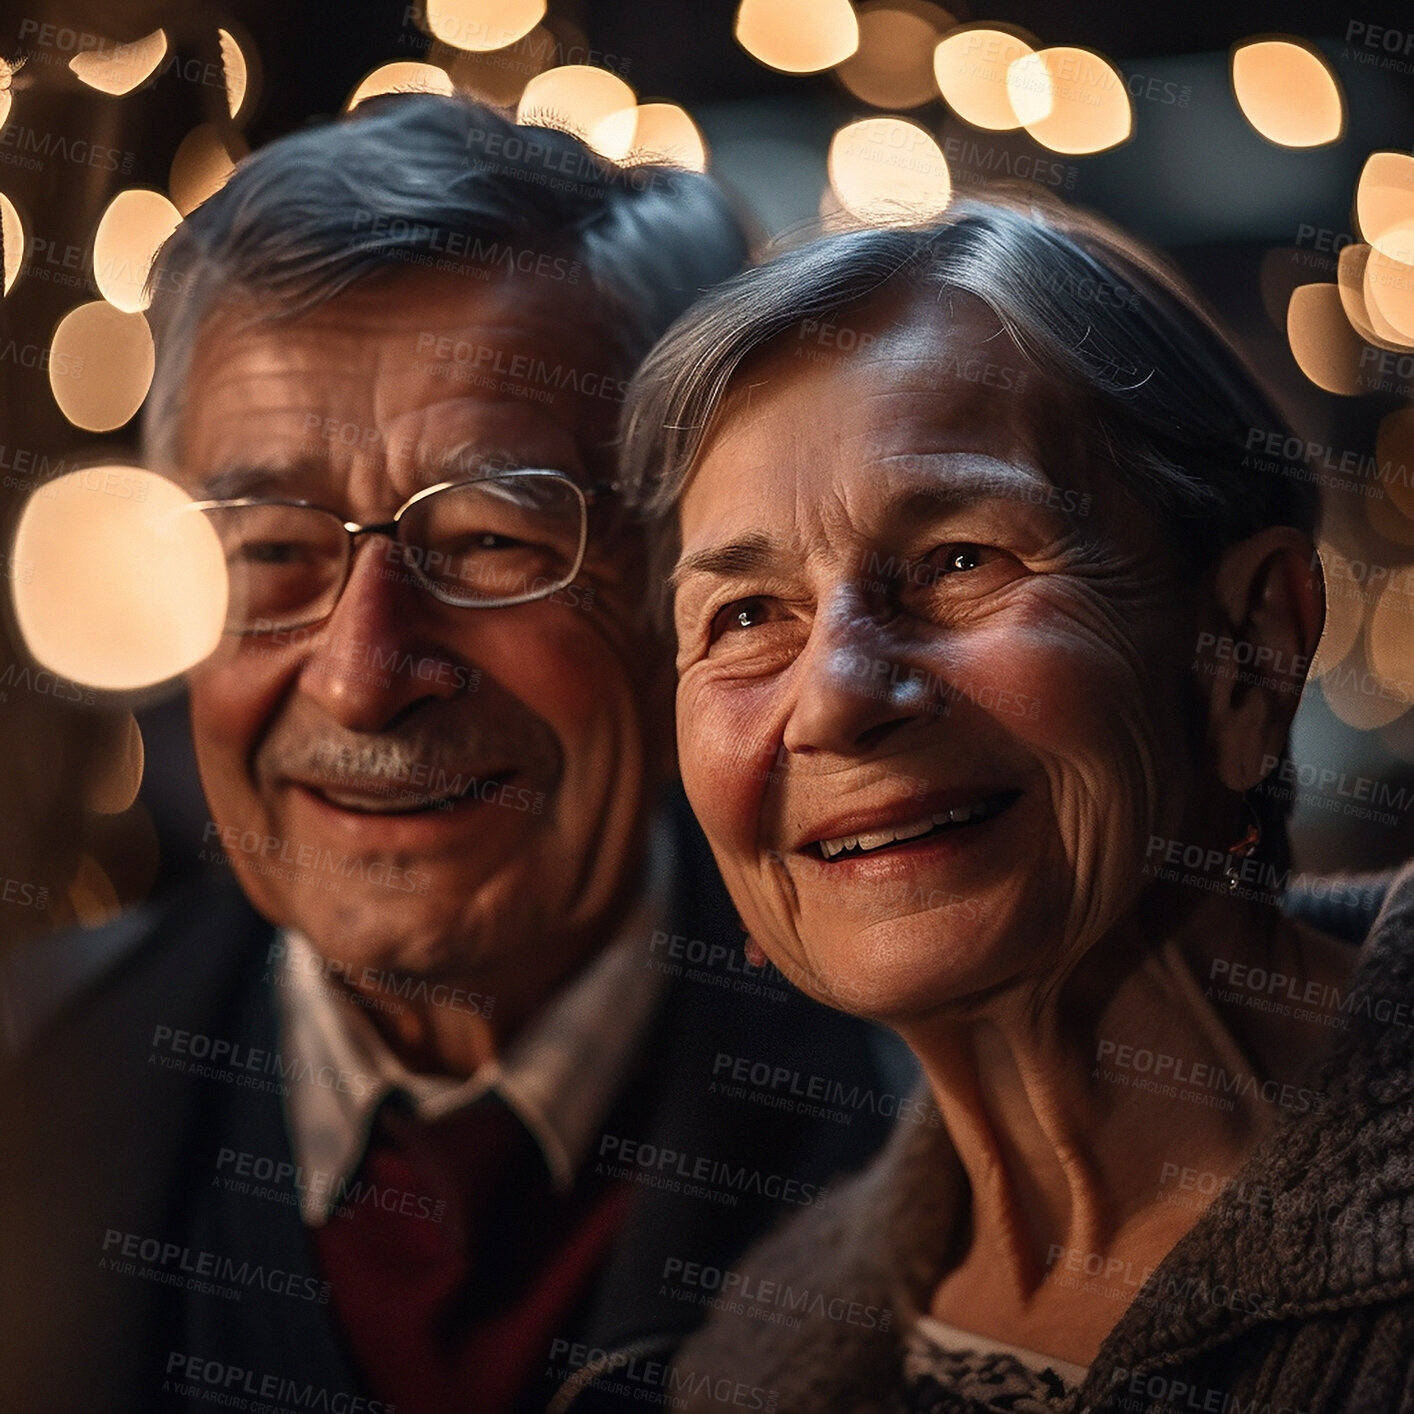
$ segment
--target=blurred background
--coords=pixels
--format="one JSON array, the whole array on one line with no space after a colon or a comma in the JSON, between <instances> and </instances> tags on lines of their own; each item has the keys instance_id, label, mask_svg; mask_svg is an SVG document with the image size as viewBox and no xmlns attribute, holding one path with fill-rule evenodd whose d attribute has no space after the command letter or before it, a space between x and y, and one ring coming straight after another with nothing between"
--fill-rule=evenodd
<instances>
[{"instance_id":1,"label":"blurred background","mask_svg":"<svg viewBox=\"0 0 1414 1414\"><path fill-rule=\"evenodd\" d=\"M142 287L155 247L254 148L379 92L411 88L463 91L537 121L572 127L607 155L631 161L652 153L715 172L773 239L850 221L918 219L994 182L1025 183L1107 216L1168 252L1264 373L1300 437L1252 429L1253 472L1310 476L1323 487L1329 620L1296 728L1291 789L1297 867L1314 870L1393 863L1414 853L1414 38L1408 3L1187 4L1106 0L947 4L907 0L473 0L5 0L0 17L0 554L6 575L0 653L0 941L103 917L212 863L176 672L196 649L177 629L125 658L115 649L141 602L164 600L162 579L150 579L144 516L161 499L136 472L136 424L153 365ZM100 633L74 607L86 594L107 606Z\"/></svg>"}]
</instances>

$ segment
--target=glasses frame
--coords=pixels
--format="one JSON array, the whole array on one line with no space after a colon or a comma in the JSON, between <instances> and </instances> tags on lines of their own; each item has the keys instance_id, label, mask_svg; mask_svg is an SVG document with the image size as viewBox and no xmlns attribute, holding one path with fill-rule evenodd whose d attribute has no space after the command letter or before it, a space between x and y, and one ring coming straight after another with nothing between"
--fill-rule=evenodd
<instances>
[{"instance_id":1,"label":"glasses frame","mask_svg":"<svg viewBox=\"0 0 1414 1414\"><path fill-rule=\"evenodd\" d=\"M404 517L413 507L442 492L469 486L544 477L562 482L574 492L580 508L580 533L570 572L549 586L524 593L494 598L462 599L441 587L411 557L404 560L419 585L439 601L453 607L474 609L510 607L541 600L569 586L579 574L588 546L588 508L622 490L614 481L583 487L564 471L538 468L517 469L443 481L419 490L398 509L391 520L365 524L346 520L332 508L301 499L258 496L203 500L188 504L187 511L219 510L255 506L285 506L315 510L334 517L346 533L346 547L340 579L327 610L296 621L257 627L224 630L228 635L241 637L297 629L323 621L334 612L351 576L359 535L383 535L395 543L407 545L399 533Z\"/></svg>"}]
</instances>

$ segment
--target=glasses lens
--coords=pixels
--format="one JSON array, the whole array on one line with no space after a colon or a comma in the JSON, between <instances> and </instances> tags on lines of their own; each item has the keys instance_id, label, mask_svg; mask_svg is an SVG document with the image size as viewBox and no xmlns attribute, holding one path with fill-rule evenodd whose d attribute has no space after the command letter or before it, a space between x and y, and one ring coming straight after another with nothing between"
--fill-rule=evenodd
<instances>
[{"instance_id":1,"label":"glasses lens","mask_svg":"<svg viewBox=\"0 0 1414 1414\"><path fill-rule=\"evenodd\" d=\"M327 613L342 584L348 544L341 522L332 514L314 508L275 504L210 508L206 510L223 547L229 575L229 604L226 631L237 633L270 631L309 622Z\"/></svg>"},{"instance_id":2,"label":"glasses lens","mask_svg":"<svg viewBox=\"0 0 1414 1414\"><path fill-rule=\"evenodd\" d=\"M405 515L402 529L409 559L448 601L470 604L523 599L546 595L569 584L577 570L585 533L584 503L577 488L564 478L550 475L514 474L446 488L413 505Z\"/></svg>"}]
</instances>

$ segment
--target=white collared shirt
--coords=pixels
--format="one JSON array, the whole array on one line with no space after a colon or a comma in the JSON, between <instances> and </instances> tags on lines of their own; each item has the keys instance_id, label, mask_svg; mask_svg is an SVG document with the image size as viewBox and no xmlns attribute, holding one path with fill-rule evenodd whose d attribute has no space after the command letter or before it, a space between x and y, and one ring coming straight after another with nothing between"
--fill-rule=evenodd
<instances>
[{"instance_id":1,"label":"white collared shirt","mask_svg":"<svg viewBox=\"0 0 1414 1414\"><path fill-rule=\"evenodd\" d=\"M466 1078L413 1073L396 1056L358 1003L329 979L325 963L307 939L288 931L276 981L281 1057L294 1076L284 1101L297 1170L301 1212L307 1225L322 1226L362 1162L376 1112L390 1091L405 1092L417 1117L433 1122L493 1091L518 1115L539 1145L556 1189L566 1191L613 1103L651 1019L664 977L647 965L653 927L663 921L673 864L668 832L660 826L653 829L647 883L641 898L610 945L536 1014L505 1051Z\"/></svg>"}]
</instances>

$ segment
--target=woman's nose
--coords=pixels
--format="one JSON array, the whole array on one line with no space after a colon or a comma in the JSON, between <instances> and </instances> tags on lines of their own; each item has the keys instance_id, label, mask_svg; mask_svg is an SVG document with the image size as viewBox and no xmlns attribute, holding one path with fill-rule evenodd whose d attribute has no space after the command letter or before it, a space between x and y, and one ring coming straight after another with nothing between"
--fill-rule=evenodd
<instances>
[{"instance_id":1,"label":"woman's nose","mask_svg":"<svg viewBox=\"0 0 1414 1414\"><path fill-rule=\"evenodd\" d=\"M896 616L865 602L862 595L842 594L819 612L794 670L794 698L782 738L787 751L851 755L871 750L900 728L944 711L935 675L922 662L915 645L905 641L898 631Z\"/></svg>"}]
</instances>

